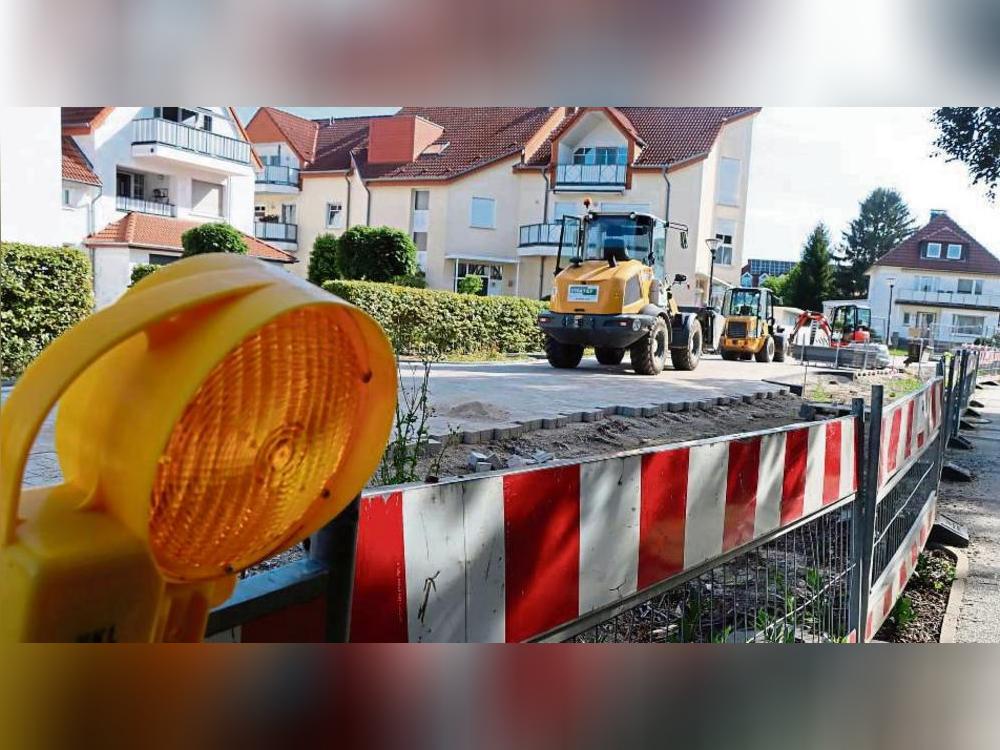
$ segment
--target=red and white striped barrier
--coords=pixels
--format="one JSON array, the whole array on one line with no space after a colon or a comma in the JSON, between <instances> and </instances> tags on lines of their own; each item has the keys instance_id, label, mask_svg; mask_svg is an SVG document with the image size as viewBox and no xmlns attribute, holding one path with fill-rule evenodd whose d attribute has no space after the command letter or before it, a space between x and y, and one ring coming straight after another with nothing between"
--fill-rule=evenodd
<instances>
[{"instance_id":1,"label":"red and white striped barrier","mask_svg":"<svg viewBox=\"0 0 1000 750\"><path fill-rule=\"evenodd\" d=\"M531 639L718 557L853 495L857 488L855 417L845 417L825 422L629 452L611 457L473 477L365 495L360 510L351 629L351 641L515 642Z\"/></svg>"},{"instance_id":2,"label":"red and white striped barrier","mask_svg":"<svg viewBox=\"0 0 1000 750\"><path fill-rule=\"evenodd\" d=\"M920 390L890 404L883 410L879 468L879 499L889 492L896 476L902 476L912 463L916 461L933 441L940 427L943 411L943 380L939 378Z\"/></svg>"},{"instance_id":3,"label":"red and white striped barrier","mask_svg":"<svg viewBox=\"0 0 1000 750\"><path fill-rule=\"evenodd\" d=\"M879 578L872 586L869 602L866 627L866 641L870 641L891 613L896 602L902 594L916 567L919 556L925 545L934 522L936 507L936 492L925 505L904 541Z\"/></svg>"}]
</instances>

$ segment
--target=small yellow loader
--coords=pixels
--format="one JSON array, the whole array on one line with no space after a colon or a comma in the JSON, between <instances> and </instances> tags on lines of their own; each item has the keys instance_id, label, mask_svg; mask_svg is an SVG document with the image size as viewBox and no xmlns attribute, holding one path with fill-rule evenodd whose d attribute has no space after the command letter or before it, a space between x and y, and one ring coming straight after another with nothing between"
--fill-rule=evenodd
<instances>
[{"instance_id":1,"label":"small yellow loader","mask_svg":"<svg viewBox=\"0 0 1000 750\"><path fill-rule=\"evenodd\" d=\"M687 247L687 227L646 213L589 211L581 217L564 216L549 310L539 316L539 324L546 336L546 352L549 363L555 368L574 368L580 363L585 347L594 346L600 364L618 365L628 350L633 370L642 375L657 375L663 370L668 354L676 370L695 370L702 354L702 331L696 314L680 312L670 288L687 280L682 274L675 275L672 284L666 281L665 254L667 229L680 231L682 249Z\"/></svg>"}]
</instances>

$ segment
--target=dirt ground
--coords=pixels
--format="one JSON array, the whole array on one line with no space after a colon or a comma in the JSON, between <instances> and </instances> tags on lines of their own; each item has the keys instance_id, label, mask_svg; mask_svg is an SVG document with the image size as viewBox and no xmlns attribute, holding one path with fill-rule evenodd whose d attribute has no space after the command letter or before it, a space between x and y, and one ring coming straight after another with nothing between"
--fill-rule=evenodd
<instances>
[{"instance_id":1,"label":"dirt ground","mask_svg":"<svg viewBox=\"0 0 1000 750\"><path fill-rule=\"evenodd\" d=\"M558 459L594 456L655 445L775 427L799 421L800 398L784 393L770 399L761 399L732 406L719 406L692 412L663 413L652 417L630 417L612 416L593 423L573 423L561 428L534 431L515 438L475 445L463 444L446 447L440 457L426 457L419 465L420 474L441 477L462 476L471 473L468 462L471 451L487 454L493 451L504 460L515 455L529 457L537 450L549 451Z\"/></svg>"},{"instance_id":2,"label":"dirt ground","mask_svg":"<svg viewBox=\"0 0 1000 750\"><path fill-rule=\"evenodd\" d=\"M842 375L825 372L809 372L805 393L806 400L839 404L849 404L853 398L860 397L870 401L871 387L876 384L885 386L884 397L886 403L919 388L923 381L933 376L934 366L925 364L919 374L916 367L903 370L888 370L884 372L868 374L855 380L848 372Z\"/></svg>"},{"instance_id":3,"label":"dirt ground","mask_svg":"<svg viewBox=\"0 0 1000 750\"><path fill-rule=\"evenodd\" d=\"M916 571L892 613L876 635L876 640L898 643L935 643L939 641L943 619L955 570L955 557L945 549L930 549L921 554Z\"/></svg>"}]
</instances>

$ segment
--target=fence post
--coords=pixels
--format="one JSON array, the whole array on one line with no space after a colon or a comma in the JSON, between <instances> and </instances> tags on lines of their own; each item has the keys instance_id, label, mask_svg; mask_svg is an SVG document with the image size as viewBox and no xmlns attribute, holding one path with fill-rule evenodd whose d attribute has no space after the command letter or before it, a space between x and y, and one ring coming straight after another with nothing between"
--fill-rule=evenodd
<instances>
[{"instance_id":1,"label":"fence post","mask_svg":"<svg viewBox=\"0 0 1000 750\"><path fill-rule=\"evenodd\" d=\"M945 460L947 445L950 438L951 422L951 402L953 389L950 385L946 372L944 359L937 361L936 375L943 378L941 413L941 424L938 437L939 442L937 464L938 485L939 483ZM952 373L954 368L952 363Z\"/></svg>"},{"instance_id":2,"label":"fence post","mask_svg":"<svg viewBox=\"0 0 1000 750\"><path fill-rule=\"evenodd\" d=\"M949 359L948 372L945 383L947 396L946 405L948 419L947 422L947 431L944 436L947 443L954 435L955 423L954 416L956 380L956 357L952 355Z\"/></svg>"},{"instance_id":3,"label":"fence post","mask_svg":"<svg viewBox=\"0 0 1000 750\"><path fill-rule=\"evenodd\" d=\"M360 497L353 500L343 511L311 538L309 557L327 565L326 616L326 642L343 643L348 642L350 629L350 614L352 598Z\"/></svg>"},{"instance_id":4,"label":"fence post","mask_svg":"<svg viewBox=\"0 0 1000 750\"><path fill-rule=\"evenodd\" d=\"M955 412L954 434L958 436L962 412L964 409L968 362L968 352L961 349L960 353L958 391Z\"/></svg>"},{"instance_id":5,"label":"fence post","mask_svg":"<svg viewBox=\"0 0 1000 750\"><path fill-rule=\"evenodd\" d=\"M850 552L854 567L849 590L849 606L850 617L849 630L853 630L857 635L859 642L863 639L863 630L866 618L861 614L862 566L860 562L864 539L863 538L862 507L864 468L864 455L865 438L863 429L864 425L865 403L863 398L854 398L852 402L851 413L854 418L854 458L856 475L860 478L853 506L853 522Z\"/></svg>"},{"instance_id":6,"label":"fence post","mask_svg":"<svg viewBox=\"0 0 1000 750\"><path fill-rule=\"evenodd\" d=\"M859 626L857 643L865 643L867 636L867 616L871 586L877 501L884 389L882 385L873 385L871 391L867 443L860 472L858 505L860 529L857 535L859 542L855 564L860 564L860 586L857 615Z\"/></svg>"}]
</instances>

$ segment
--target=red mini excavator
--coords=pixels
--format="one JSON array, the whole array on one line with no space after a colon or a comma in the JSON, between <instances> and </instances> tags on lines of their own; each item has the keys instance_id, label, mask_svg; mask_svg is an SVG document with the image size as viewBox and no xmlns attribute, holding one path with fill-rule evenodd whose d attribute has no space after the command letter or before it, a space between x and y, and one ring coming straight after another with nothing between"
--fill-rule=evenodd
<instances>
[{"instance_id":1,"label":"red mini excavator","mask_svg":"<svg viewBox=\"0 0 1000 750\"><path fill-rule=\"evenodd\" d=\"M808 340L800 343L815 346L847 346L851 344L863 344L871 341L871 310L867 307L856 305L844 305L834 308L832 325L822 313L810 311L804 311L797 320L790 337L790 342L799 343L799 332L806 327L809 331Z\"/></svg>"}]
</instances>

